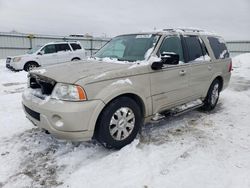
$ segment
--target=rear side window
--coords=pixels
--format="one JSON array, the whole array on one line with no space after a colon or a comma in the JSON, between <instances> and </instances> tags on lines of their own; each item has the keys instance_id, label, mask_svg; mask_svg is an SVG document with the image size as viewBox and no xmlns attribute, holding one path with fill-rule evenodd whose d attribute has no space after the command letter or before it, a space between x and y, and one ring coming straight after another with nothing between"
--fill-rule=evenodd
<instances>
[{"instance_id":1,"label":"rear side window","mask_svg":"<svg viewBox=\"0 0 250 188\"><path fill-rule=\"evenodd\" d=\"M184 62L183 53L182 45L181 43L181 39L179 37L175 36L173 37L167 37L163 42L158 55L162 54L164 52L171 52L175 53L179 55L179 60L183 62Z\"/></svg>"},{"instance_id":2,"label":"rear side window","mask_svg":"<svg viewBox=\"0 0 250 188\"><path fill-rule=\"evenodd\" d=\"M202 49L202 45L201 45L199 37L195 36L188 36L184 37L185 42L187 46L187 50L189 58L188 61L203 60L204 60L203 54L204 49Z\"/></svg>"},{"instance_id":3,"label":"rear side window","mask_svg":"<svg viewBox=\"0 0 250 188\"><path fill-rule=\"evenodd\" d=\"M56 44L56 48L57 52L64 51L71 51L71 50L68 44Z\"/></svg>"},{"instance_id":4,"label":"rear side window","mask_svg":"<svg viewBox=\"0 0 250 188\"><path fill-rule=\"evenodd\" d=\"M204 59L204 60L208 61L212 60L211 59L206 46L203 40L201 38L200 41L203 53Z\"/></svg>"},{"instance_id":5,"label":"rear side window","mask_svg":"<svg viewBox=\"0 0 250 188\"><path fill-rule=\"evenodd\" d=\"M211 46L213 52L216 59L224 59L229 57L229 53L225 43L223 39L221 38L212 37L208 37L209 42Z\"/></svg>"},{"instance_id":6,"label":"rear side window","mask_svg":"<svg viewBox=\"0 0 250 188\"><path fill-rule=\"evenodd\" d=\"M80 49L81 49L81 48L80 44L74 43L70 43L71 46L74 51Z\"/></svg>"}]
</instances>

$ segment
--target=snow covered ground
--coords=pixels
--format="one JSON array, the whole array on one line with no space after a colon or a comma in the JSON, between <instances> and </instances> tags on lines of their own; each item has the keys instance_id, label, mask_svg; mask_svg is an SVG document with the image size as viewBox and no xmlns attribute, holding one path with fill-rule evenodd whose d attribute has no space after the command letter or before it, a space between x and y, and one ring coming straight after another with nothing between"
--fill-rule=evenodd
<instances>
[{"instance_id":1,"label":"snow covered ground","mask_svg":"<svg viewBox=\"0 0 250 188\"><path fill-rule=\"evenodd\" d=\"M233 58L234 69L232 78L228 89L222 92L217 108L212 113L206 113L195 111L190 112L178 117L170 117L154 125L150 124L143 127L142 134L131 144L118 151L107 150L95 142L72 143L58 140L36 128L25 118L21 105L21 93L26 86L26 72L15 73L6 69L3 62L0 62L0 187L8 188L33 187L59 187L86 188L91 187L108 188L112 187L133 188L161 188L165 187L206 188L245 188L250 187L250 73L250 53Z\"/></svg>"}]
</instances>

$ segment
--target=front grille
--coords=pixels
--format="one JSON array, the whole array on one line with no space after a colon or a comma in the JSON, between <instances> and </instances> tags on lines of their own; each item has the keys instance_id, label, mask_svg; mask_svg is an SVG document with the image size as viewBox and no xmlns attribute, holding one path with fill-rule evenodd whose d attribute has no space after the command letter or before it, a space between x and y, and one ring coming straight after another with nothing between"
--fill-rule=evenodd
<instances>
[{"instance_id":1,"label":"front grille","mask_svg":"<svg viewBox=\"0 0 250 188\"><path fill-rule=\"evenodd\" d=\"M32 117L37 120L40 121L40 113L36 112L32 110L26 106L24 104L24 108L27 113Z\"/></svg>"},{"instance_id":2,"label":"front grille","mask_svg":"<svg viewBox=\"0 0 250 188\"><path fill-rule=\"evenodd\" d=\"M43 76L34 74L30 74L29 76L30 76L29 82L30 88L35 89L41 89L41 94L43 95L47 95L47 96L51 95L51 94L56 83L54 80Z\"/></svg>"},{"instance_id":3,"label":"front grille","mask_svg":"<svg viewBox=\"0 0 250 188\"><path fill-rule=\"evenodd\" d=\"M11 58L7 58L6 61L6 67L10 67L10 64Z\"/></svg>"}]
</instances>

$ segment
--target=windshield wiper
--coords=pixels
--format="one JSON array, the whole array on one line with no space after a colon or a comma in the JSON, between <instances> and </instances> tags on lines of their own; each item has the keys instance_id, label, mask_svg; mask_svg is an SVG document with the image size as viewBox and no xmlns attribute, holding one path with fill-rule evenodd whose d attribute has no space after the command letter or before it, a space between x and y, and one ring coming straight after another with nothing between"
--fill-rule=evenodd
<instances>
[{"instance_id":1,"label":"windshield wiper","mask_svg":"<svg viewBox=\"0 0 250 188\"><path fill-rule=\"evenodd\" d=\"M116 59L119 61L126 61L131 62L135 62L137 60L132 60L120 58Z\"/></svg>"}]
</instances>

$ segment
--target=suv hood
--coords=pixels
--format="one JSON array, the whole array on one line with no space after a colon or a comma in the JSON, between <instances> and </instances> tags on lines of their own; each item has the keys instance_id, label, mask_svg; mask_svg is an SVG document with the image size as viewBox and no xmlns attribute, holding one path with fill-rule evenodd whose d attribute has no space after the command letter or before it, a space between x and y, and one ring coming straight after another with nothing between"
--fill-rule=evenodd
<instances>
[{"instance_id":1,"label":"suv hood","mask_svg":"<svg viewBox=\"0 0 250 188\"><path fill-rule=\"evenodd\" d=\"M25 54L21 55L13 56L9 56L6 58L11 58L11 59L19 57L24 58L31 56L33 54Z\"/></svg>"},{"instance_id":2,"label":"suv hood","mask_svg":"<svg viewBox=\"0 0 250 188\"><path fill-rule=\"evenodd\" d=\"M30 71L31 75L32 73L44 76L53 79L57 82L70 83L75 83L79 80L88 77L97 77L111 71L120 70L124 72L123 70L128 70L129 68L130 67L134 65L134 63L116 63L99 61L91 60L87 60L83 61L76 61L70 62L54 65L49 66L45 68L40 68ZM110 77L115 77L119 76L116 74L112 74L114 75ZM101 80L105 79L104 77L100 77Z\"/></svg>"}]
</instances>

